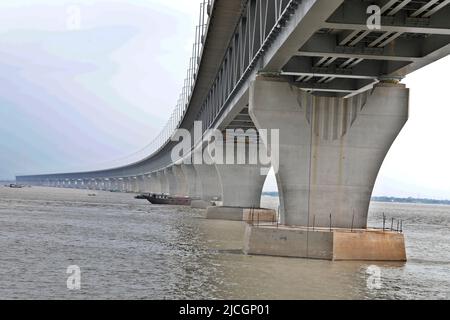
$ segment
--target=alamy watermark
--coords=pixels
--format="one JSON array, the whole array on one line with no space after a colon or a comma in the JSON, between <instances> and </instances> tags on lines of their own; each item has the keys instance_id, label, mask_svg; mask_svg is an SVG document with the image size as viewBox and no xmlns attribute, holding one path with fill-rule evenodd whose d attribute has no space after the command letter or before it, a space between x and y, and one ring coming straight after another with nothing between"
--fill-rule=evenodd
<instances>
[{"instance_id":1,"label":"alamy watermark","mask_svg":"<svg viewBox=\"0 0 450 320\"><path fill-rule=\"evenodd\" d=\"M370 290L378 290L382 289L382 272L380 267L374 265L370 265L366 270L367 279L366 282L367 288Z\"/></svg>"},{"instance_id":2,"label":"alamy watermark","mask_svg":"<svg viewBox=\"0 0 450 320\"><path fill-rule=\"evenodd\" d=\"M183 129L177 129L170 139L178 143L172 150L171 157L172 163L182 162L186 164L203 165L201 164L214 165L261 165L261 175L267 175L271 167L278 173L279 163L279 150L280 134L279 129L273 129L269 130L263 129L258 130L254 129L228 129L224 131L211 129L203 133L202 126L202 122L197 121L194 124L193 136L189 130Z\"/></svg>"},{"instance_id":3,"label":"alamy watermark","mask_svg":"<svg viewBox=\"0 0 450 320\"><path fill-rule=\"evenodd\" d=\"M76 265L72 265L67 268L66 273L70 275L69 276L66 283L67 285L67 289L72 291L75 290L81 290L81 271L80 267Z\"/></svg>"},{"instance_id":4,"label":"alamy watermark","mask_svg":"<svg viewBox=\"0 0 450 320\"><path fill-rule=\"evenodd\" d=\"M381 30L381 8L377 5L370 5L367 9L367 13L369 16L367 20L367 28L370 30Z\"/></svg>"}]
</instances>

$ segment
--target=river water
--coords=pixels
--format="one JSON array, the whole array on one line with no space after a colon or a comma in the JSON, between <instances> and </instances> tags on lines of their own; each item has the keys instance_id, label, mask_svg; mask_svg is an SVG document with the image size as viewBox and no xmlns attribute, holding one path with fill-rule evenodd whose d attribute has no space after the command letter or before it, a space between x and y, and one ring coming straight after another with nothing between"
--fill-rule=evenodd
<instances>
[{"instance_id":1,"label":"river water","mask_svg":"<svg viewBox=\"0 0 450 320\"><path fill-rule=\"evenodd\" d=\"M373 203L370 212L370 226L380 226L383 212L389 217L403 218L409 260L407 264L389 263L376 264L381 269L380 290L368 285L370 264L362 262L334 262L272 257L246 256L242 254L244 224L238 222L210 221L203 218L203 211L180 207L151 206L145 201L133 199L133 194L95 192L96 196L88 196L94 191L39 188L9 189L1 187L0 192L0 299L309 299L450 299L450 206L439 206L384 203ZM79 266L81 273L81 290L67 290L67 268L73 265ZM264 197L263 204L268 207L277 207L277 198Z\"/></svg>"}]
</instances>

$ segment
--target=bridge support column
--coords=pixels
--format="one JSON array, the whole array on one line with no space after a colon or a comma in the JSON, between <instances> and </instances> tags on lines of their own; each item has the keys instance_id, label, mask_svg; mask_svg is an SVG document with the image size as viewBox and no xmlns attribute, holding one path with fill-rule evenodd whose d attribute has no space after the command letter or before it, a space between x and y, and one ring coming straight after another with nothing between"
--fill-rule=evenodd
<instances>
[{"instance_id":1,"label":"bridge support column","mask_svg":"<svg viewBox=\"0 0 450 320\"><path fill-rule=\"evenodd\" d=\"M281 80L259 78L250 87L250 115L258 129L278 129L280 136L279 147L264 141L269 149L279 148L279 167L276 173L281 205L281 222L286 225L302 227L298 229L287 229L279 231L269 228L259 230L248 227L246 253L297 256L303 257L359 260L406 260L403 236L385 233L380 236L367 230L367 216L371 196L378 173L386 155L408 118L408 106L409 90L402 84L379 83L374 89L347 99L335 97L313 96ZM357 236L341 235L342 230L360 230ZM326 257L320 256L319 252L328 252Z\"/></svg>"},{"instance_id":2,"label":"bridge support column","mask_svg":"<svg viewBox=\"0 0 450 320\"><path fill-rule=\"evenodd\" d=\"M198 177L197 173L193 165L182 164L181 166L181 170L182 170L186 180L187 186L187 192L188 196L196 201L197 199L201 199L201 188L200 181Z\"/></svg>"},{"instance_id":3,"label":"bridge support column","mask_svg":"<svg viewBox=\"0 0 450 320\"><path fill-rule=\"evenodd\" d=\"M169 184L168 178L165 172L166 171L161 171L157 173L160 182L161 188L161 193L165 194L169 194L170 193Z\"/></svg>"},{"instance_id":4,"label":"bridge support column","mask_svg":"<svg viewBox=\"0 0 450 320\"><path fill-rule=\"evenodd\" d=\"M194 168L197 174L200 183L201 189L201 200L192 202L192 207L194 208L205 209L212 205L212 201L219 199L222 193L218 174L215 166L206 164L194 164Z\"/></svg>"},{"instance_id":5,"label":"bridge support column","mask_svg":"<svg viewBox=\"0 0 450 320\"><path fill-rule=\"evenodd\" d=\"M117 184L118 182L118 191L122 192L126 192L126 183L125 178L119 178Z\"/></svg>"},{"instance_id":6,"label":"bridge support column","mask_svg":"<svg viewBox=\"0 0 450 320\"><path fill-rule=\"evenodd\" d=\"M175 174L172 167L164 169L164 173L167 179L168 185L169 194L173 196L177 195L177 182Z\"/></svg>"},{"instance_id":7,"label":"bridge support column","mask_svg":"<svg viewBox=\"0 0 450 320\"><path fill-rule=\"evenodd\" d=\"M159 175L155 172L149 175L150 185L150 193L160 194L162 191L160 179Z\"/></svg>"},{"instance_id":8,"label":"bridge support column","mask_svg":"<svg viewBox=\"0 0 450 320\"><path fill-rule=\"evenodd\" d=\"M125 177L127 178L124 178L123 183L124 181L123 188L124 188L123 192L127 193L130 192L131 188L130 178L129 177Z\"/></svg>"},{"instance_id":9,"label":"bridge support column","mask_svg":"<svg viewBox=\"0 0 450 320\"><path fill-rule=\"evenodd\" d=\"M188 190L188 185L186 177L180 165L175 165L172 167L172 171L175 177L176 183L176 193L174 193L178 196L188 196L189 191Z\"/></svg>"},{"instance_id":10,"label":"bridge support column","mask_svg":"<svg viewBox=\"0 0 450 320\"><path fill-rule=\"evenodd\" d=\"M95 190L99 191L103 190L103 180L101 179L95 179Z\"/></svg>"},{"instance_id":11,"label":"bridge support column","mask_svg":"<svg viewBox=\"0 0 450 320\"><path fill-rule=\"evenodd\" d=\"M109 181L109 191L117 191L119 189L117 183L118 180L114 178L110 178Z\"/></svg>"},{"instance_id":12,"label":"bridge support column","mask_svg":"<svg viewBox=\"0 0 450 320\"><path fill-rule=\"evenodd\" d=\"M139 191L139 181L138 177L132 177L131 180L131 192L136 193L140 192Z\"/></svg>"},{"instance_id":13,"label":"bridge support column","mask_svg":"<svg viewBox=\"0 0 450 320\"><path fill-rule=\"evenodd\" d=\"M138 185L137 191L140 193L144 193L146 188L145 181L145 176L143 175L137 177L137 187Z\"/></svg>"},{"instance_id":14,"label":"bridge support column","mask_svg":"<svg viewBox=\"0 0 450 320\"><path fill-rule=\"evenodd\" d=\"M199 164L195 163L194 168L197 173L197 177L200 183L201 196L201 200L197 200L192 202L191 204L193 208L202 209L206 209L211 206L213 201L219 200L222 194L222 186L220 182L219 174L217 172L216 166L212 164L203 163ZM212 163L212 160L207 152L201 149L194 152L202 152L201 156L204 160L208 160L208 163Z\"/></svg>"},{"instance_id":15,"label":"bridge support column","mask_svg":"<svg viewBox=\"0 0 450 320\"><path fill-rule=\"evenodd\" d=\"M152 191L152 186L153 182L152 177L150 174L145 174L147 175L144 175L144 192L147 193L151 193Z\"/></svg>"},{"instance_id":16,"label":"bridge support column","mask_svg":"<svg viewBox=\"0 0 450 320\"><path fill-rule=\"evenodd\" d=\"M125 180L127 181L126 191L129 193L133 192L134 179L133 177L129 177Z\"/></svg>"},{"instance_id":17,"label":"bridge support column","mask_svg":"<svg viewBox=\"0 0 450 320\"><path fill-rule=\"evenodd\" d=\"M207 219L214 219L242 221L248 221L252 219L250 216L250 209L256 209L254 218L260 221L276 221L276 212L272 210L260 208L262 191L269 170L258 164L252 164L251 158L255 160L253 163L258 163L258 146L254 137L246 137L250 141L233 142L232 150L224 146L223 151L224 159L223 164L215 164L221 185L222 195L222 206L218 207L216 206L207 208Z\"/></svg>"},{"instance_id":18,"label":"bridge support column","mask_svg":"<svg viewBox=\"0 0 450 320\"><path fill-rule=\"evenodd\" d=\"M109 188L110 180L106 178L102 179L102 190L105 191L109 190Z\"/></svg>"}]
</instances>

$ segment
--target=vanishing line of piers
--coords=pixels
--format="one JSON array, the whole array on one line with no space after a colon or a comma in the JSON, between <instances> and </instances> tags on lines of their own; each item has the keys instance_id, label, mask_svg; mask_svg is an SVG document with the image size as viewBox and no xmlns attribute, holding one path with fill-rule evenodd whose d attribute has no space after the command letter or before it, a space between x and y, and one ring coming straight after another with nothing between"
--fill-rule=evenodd
<instances>
[{"instance_id":1,"label":"vanishing line of piers","mask_svg":"<svg viewBox=\"0 0 450 320\"><path fill-rule=\"evenodd\" d=\"M249 98L249 114L258 130L279 129L279 145L272 145L268 139L263 144L271 155L277 147L279 156L276 175L280 197L280 225L260 227L248 225L245 234L244 252L251 254L335 260L407 261L403 235L397 232L383 232L367 228L368 210L373 189L378 173L389 150L408 119L409 91L402 83L381 82L371 90L363 92L351 98L316 96L302 90L281 79L269 77L260 77L251 84ZM62 177L42 176L20 177L18 182L53 187L80 188L129 192L155 193L191 197L193 206L207 209L206 218L213 219L248 221L255 207L261 220L275 221L277 212L260 207L262 192L267 176L262 174L268 167L260 164L218 164L213 161L202 164L187 164L174 161L170 166L155 172L124 177L90 178L73 179ZM314 222L316 229L311 231L308 227ZM218 201L221 205L211 206L212 201ZM225 158L227 150L223 149Z\"/></svg>"}]
</instances>

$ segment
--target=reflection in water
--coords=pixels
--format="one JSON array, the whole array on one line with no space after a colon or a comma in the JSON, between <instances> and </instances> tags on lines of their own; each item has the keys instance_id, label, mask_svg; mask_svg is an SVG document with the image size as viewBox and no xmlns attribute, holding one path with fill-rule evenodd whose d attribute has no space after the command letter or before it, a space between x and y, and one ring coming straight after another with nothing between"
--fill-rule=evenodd
<instances>
[{"instance_id":1,"label":"reflection in water","mask_svg":"<svg viewBox=\"0 0 450 320\"><path fill-rule=\"evenodd\" d=\"M372 264L357 262L336 262L257 256L246 256L241 254L245 224L237 222L203 220L203 211L179 207L151 206L144 201L134 200L133 195L99 192L96 197L88 197L88 191L37 188L13 190L1 187L0 194L0 298L16 299L20 298L125 299L410 299L429 298L448 299L450 290L450 207L434 206L373 203L370 215L370 226L381 227L382 214L404 220L409 262L405 264L387 263L377 264L381 271L381 290L369 289L367 285L370 275L367 270ZM66 287L68 265L80 265L82 274L82 291L69 291ZM264 198L265 206L277 208L277 198Z\"/></svg>"}]
</instances>

